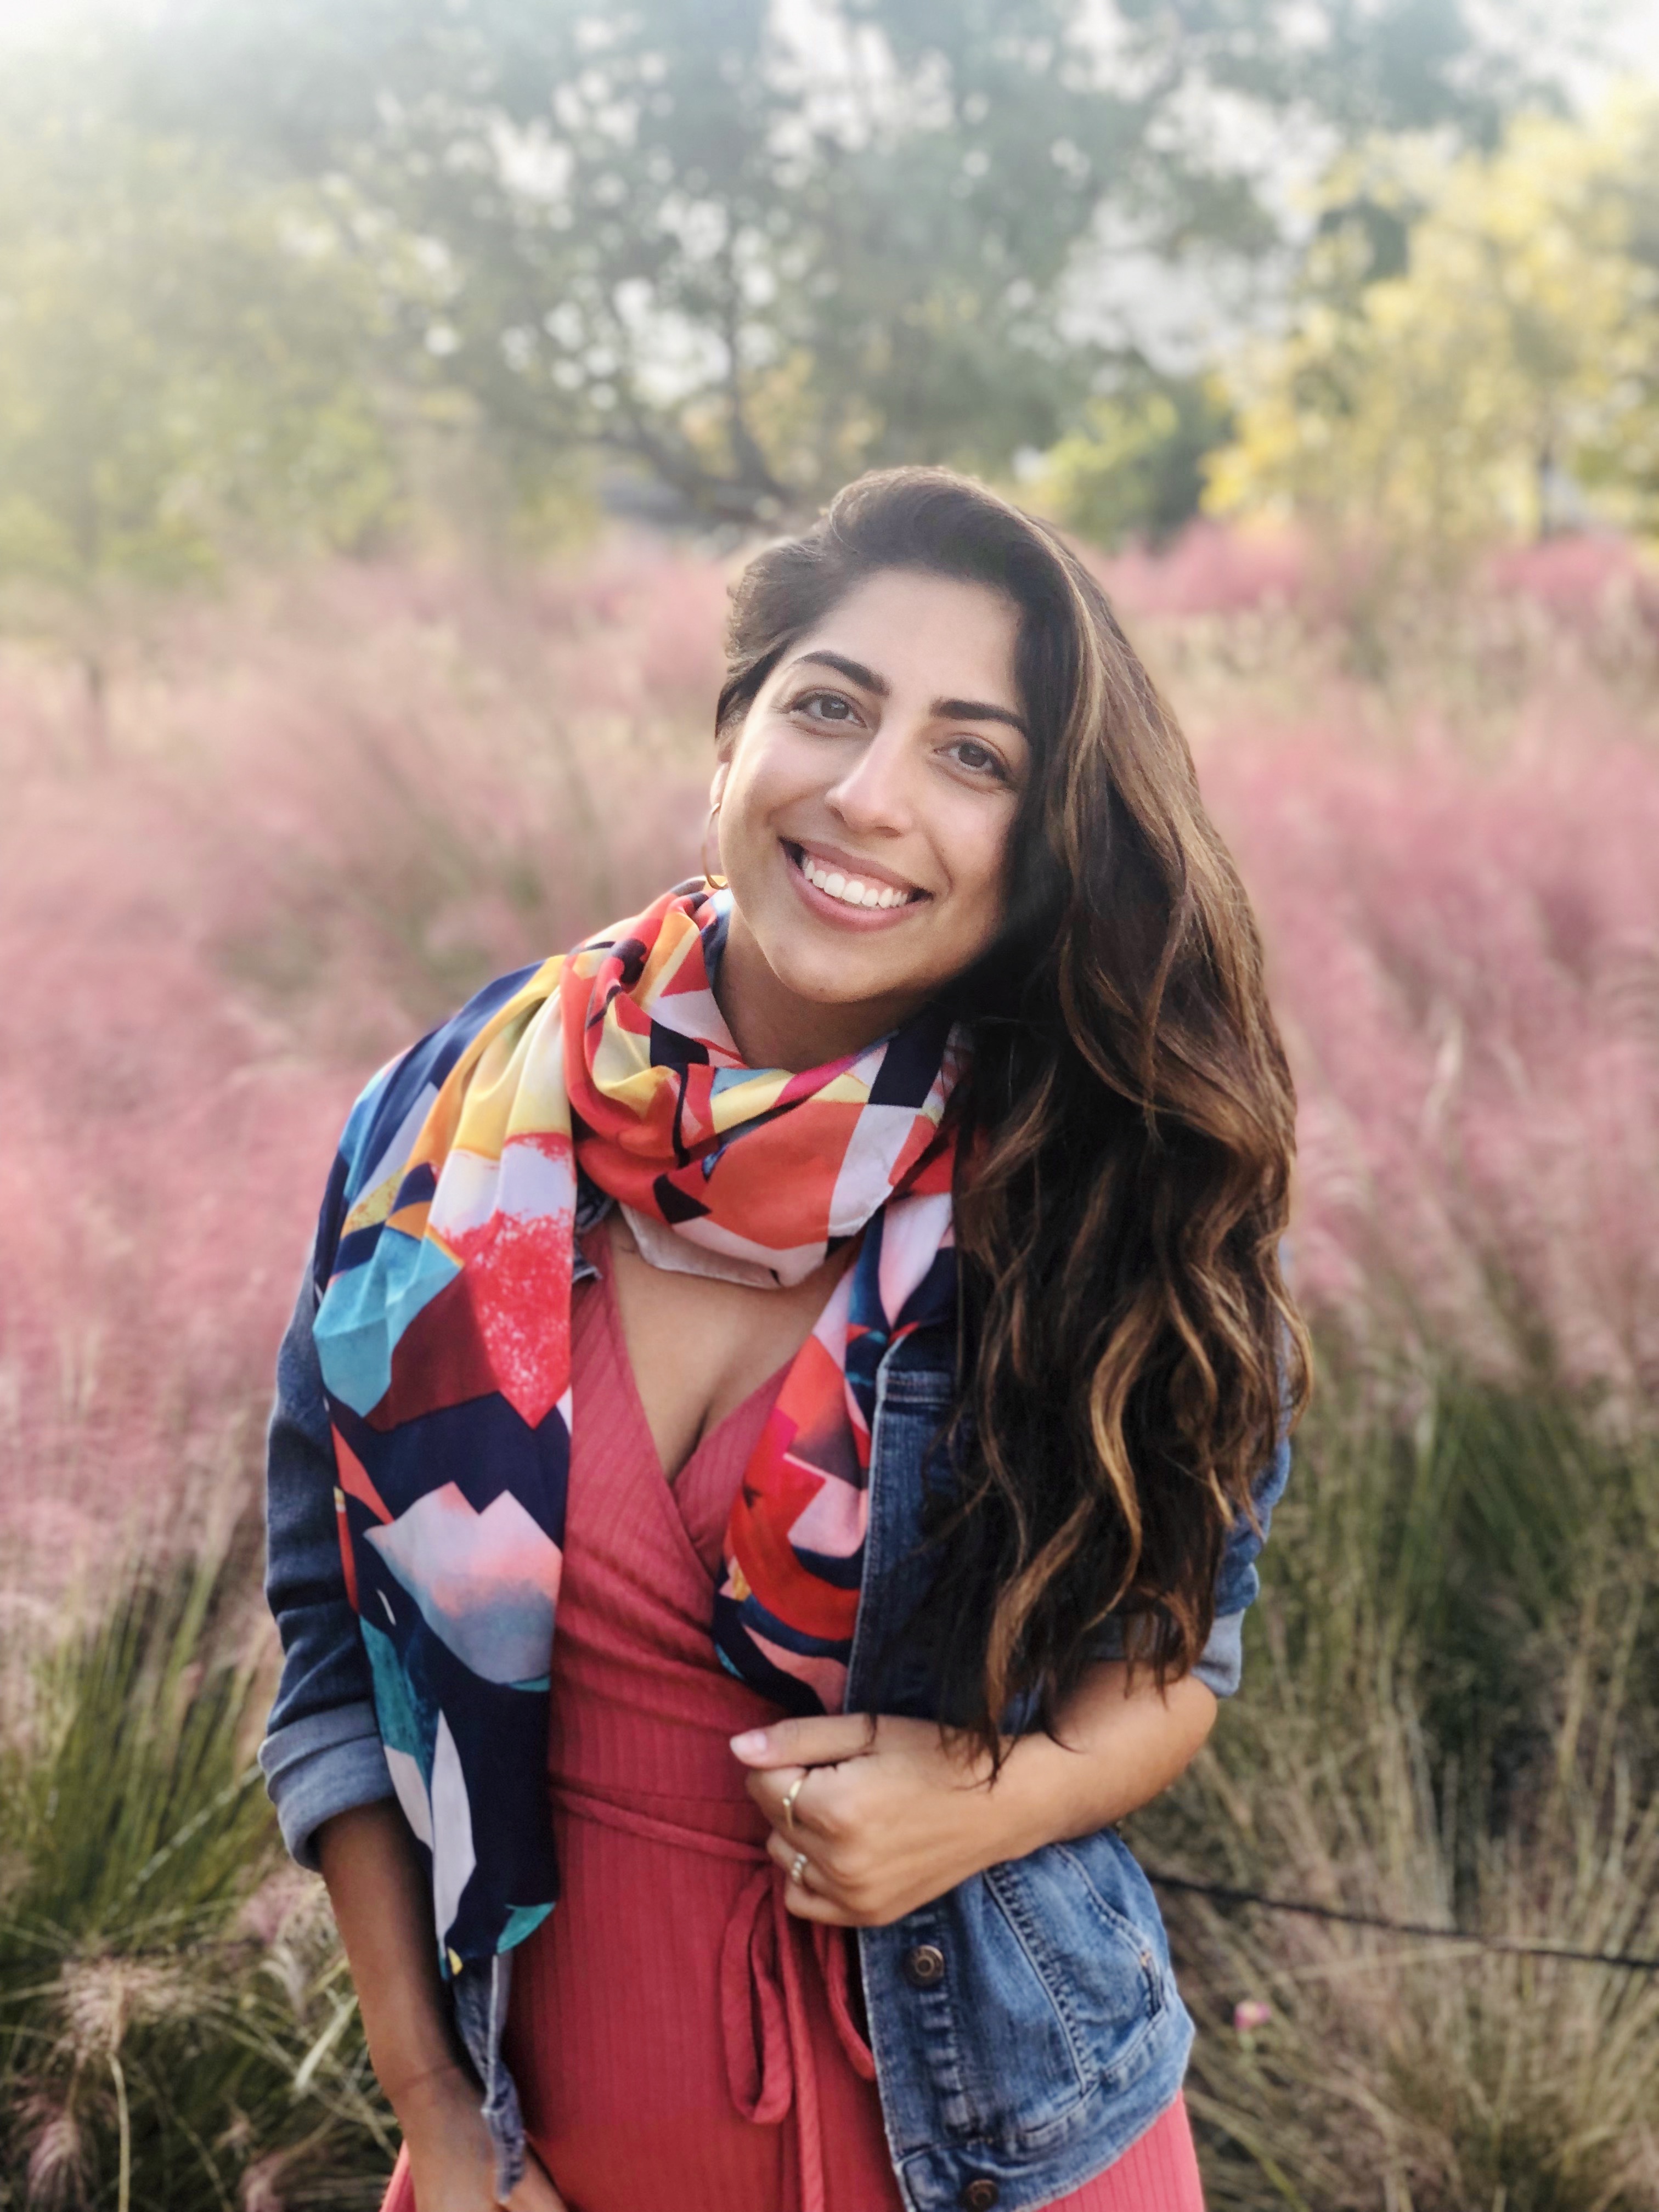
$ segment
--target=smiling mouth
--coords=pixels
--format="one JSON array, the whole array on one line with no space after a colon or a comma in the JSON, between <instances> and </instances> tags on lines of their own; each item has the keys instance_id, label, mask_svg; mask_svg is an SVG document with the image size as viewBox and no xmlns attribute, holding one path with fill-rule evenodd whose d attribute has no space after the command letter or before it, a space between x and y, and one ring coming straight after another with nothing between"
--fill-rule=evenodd
<instances>
[{"instance_id":1,"label":"smiling mouth","mask_svg":"<svg viewBox=\"0 0 1659 2212\"><path fill-rule=\"evenodd\" d=\"M860 876L845 868L822 861L798 844L785 841L785 848L791 862L813 887L830 898L849 908L872 910L888 910L919 903L930 895L917 887L901 887L872 876Z\"/></svg>"}]
</instances>

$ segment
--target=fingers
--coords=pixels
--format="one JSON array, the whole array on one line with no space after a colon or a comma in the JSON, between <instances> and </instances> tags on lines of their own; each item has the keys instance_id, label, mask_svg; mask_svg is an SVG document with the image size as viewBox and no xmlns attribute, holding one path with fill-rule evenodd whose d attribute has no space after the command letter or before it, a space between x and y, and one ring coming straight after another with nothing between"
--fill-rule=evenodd
<instances>
[{"instance_id":1,"label":"fingers","mask_svg":"<svg viewBox=\"0 0 1659 2212\"><path fill-rule=\"evenodd\" d=\"M746 1778L746 1790L769 1823L794 1848L805 1838L836 1848L843 1844L867 1818L872 1782L878 1774L878 1761L862 1755L819 1765L799 1765L752 1771ZM814 1856L822 1861L824 1852L819 1849Z\"/></svg>"},{"instance_id":2,"label":"fingers","mask_svg":"<svg viewBox=\"0 0 1659 2212\"><path fill-rule=\"evenodd\" d=\"M769 1822L787 1833L812 1825L807 1802L811 1793L815 1770L798 1765L750 1772L744 1784L749 1795Z\"/></svg>"},{"instance_id":3,"label":"fingers","mask_svg":"<svg viewBox=\"0 0 1659 2212\"><path fill-rule=\"evenodd\" d=\"M775 1830L767 1841L768 1853L786 1875L785 1905L793 1916L833 1925L852 1926L857 1924L856 1917L835 1893L828 1876L796 1843Z\"/></svg>"},{"instance_id":4,"label":"fingers","mask_svg":"<svg viewBox=\"0 0 1659 2212\"><path fill-rule=\"evenodd\" d=\"M868 1796L864 1786L871 1770L862 1763L840 1762L832 1766L795 1766L751 1772L744 1783L749 1795L776 1832L793 1845L808 1837L837 1845L860 1821L860 1809Z\"/></svg>"},{"instance_id":5,"label":"fingers","mask_svg":"<svg viewBox=\"0 0 1659 2212\"><path fill-rule=\"evenodd\" d=\"M767 1853L785 1873L793 1885L822 1894L830 1885L821 1869L815 1871L810 1852L804 1850L800 1844L775 1829L766 1840Z\"/></svg>"},{"instance_id":6,"label":"fingers","mask_svg":"<svg viewBox=\"0 0 1659 2212\"><path fill-rule=\"evenodd\" d=\"M876 1747L877 1723L873 1716L860 1713L783 1719L732 1738L732 1753L744 1765L760 1770L833 1764L866 1754Z\"/></svg>"},{"instance_id":7,"label":"fingers","mask_svg":"<svg viewBox=\"0 0 1659 2212\"><path fill-rule=\"evenodd\" d=\"M785 1906L793 1917L828 1925L851 1929L862 1924L857 1917L833 1899L806 1890L798 1884L791 1883L785 1888Z\"/></svg>"}]
</instances>

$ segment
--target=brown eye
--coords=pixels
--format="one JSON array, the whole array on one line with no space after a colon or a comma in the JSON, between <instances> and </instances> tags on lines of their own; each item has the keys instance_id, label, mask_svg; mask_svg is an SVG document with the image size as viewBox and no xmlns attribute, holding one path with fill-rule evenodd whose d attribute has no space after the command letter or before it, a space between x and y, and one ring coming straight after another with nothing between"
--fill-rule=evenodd
<instances>
[{"instance_id":1,"label":"brown eye","mask_svg":"<svg viewBox=\"0 0 1659 2212\"><path fill-rule=\"evenodd\" d=\"M850 702L840 695L819 691L804 695L794 702L793 711L816 709L815 719L840 722L854 720L854 711Z\"/></svg>"},{"instance_id":2,"label":"brown eye","mask_svg":"<svg viewBox=\"0 0 1659 2212\"><path fill-rule=\"evenodd\" d=\"M950 750L960 764L975 774L989 774L1006 781L1007 773L1000 757L992 749L975 740L963 738L956 741Z\"/></svg>"}]
</instances>

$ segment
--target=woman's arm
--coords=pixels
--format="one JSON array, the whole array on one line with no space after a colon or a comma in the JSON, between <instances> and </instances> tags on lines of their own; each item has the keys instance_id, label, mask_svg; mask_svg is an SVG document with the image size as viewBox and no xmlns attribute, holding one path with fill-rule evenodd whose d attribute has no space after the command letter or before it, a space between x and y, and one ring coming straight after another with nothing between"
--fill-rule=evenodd
<instances>
[{"instance_id":1,"label":"woman's arm","mask_svg":"<svg viewBox=\"0 0 1659 2212\"><path fill-rule=\"evenodd\" d=\"M404 2136L419 2212L484 2212L496 2205L494 2148L482 2112L481 2092L452 2025L434 1954L428 1886L401 1812L395 1803L375 1803L341 1813L317 1832L317 1853L357 1990L372 2063ZM516 2212L565 2212L562 2200L532 2156L524 2179L506 2203Z\"/></svg>"},{"instance_id":2,"label":"woman's arm","mask_svg":"<svg viewBox=\"0 0 1659 2212\"><path fill-rule=\"evenodd\" d=\"M437 1966L428 1882L393 1791L375 1715L369 1665L344 1583L335 1505L335 1458L313 1326L316 1300L315 1261L307 1270L278 1356L276 1398L268 1434L267 1591L283 1643L283 1671L261 1757L288 1846L302 1864L321 1869L351 1966L374 2065L407 2142L420 2212L483 2212L495 2205L494 2146L482 2113L483 2094L456 2035ZM534 2160L508 2203L523 2212L562 2212L561 2201Z\"/></svg>"},{"instance_id":3,"label":"woman's arm","mask_svg":"<svg viewBox=\"0 0 1659 2212\"><path fill-rule=\"evenodd\" d=\"M345 1584L336 1505L337 1471L331 1426L313 1330L317 1298L314 1257L307 1268L277 1358L275 1395L267 1435L266 1516L268 1602L279 1630L284 1662L260 1758L287 1846L301 1864L316 1869L315 1834L325 1822L352 1808L392 1798L392 1786L378 1728L368 1660Z\"/></svg>"},{"instance_id":4,"label":"woman's arm","mask_svg":"<svg viewBox=\"0 0 1659 2212\"><path fill-rule=\"evenodd\" d=\"M781 1721L733 1741L733 1752L751 1771L748 1790L772 1823L769 1853L787 1870L805 1852L805 1881L791 1881L785 1901L800 1917L846 1925L881 1925L899 1918L987 1867L1058 1841L1094 1832L1150 1802L1177 1778L1206 1741L1218 1711L1215 1694L1190 1675L1161 1692L1143 1668L1132 1684L1121 1662L1094 1666L1061 1715L1055 1738L1039 1732L1018 1738L994 1782L986 1754L963 1739L944 1739L933 1722L852 1715ZM783 1805L792 1784L804 1777L793 1801L793 1824Z\"/></svg>"}]
</instances>

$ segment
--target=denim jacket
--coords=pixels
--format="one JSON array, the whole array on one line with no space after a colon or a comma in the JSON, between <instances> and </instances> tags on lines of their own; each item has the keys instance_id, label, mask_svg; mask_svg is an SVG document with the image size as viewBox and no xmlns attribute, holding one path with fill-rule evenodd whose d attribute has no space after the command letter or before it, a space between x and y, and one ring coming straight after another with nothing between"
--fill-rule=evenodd
<instances>
[{"instance_id":1,"label":"denim jacket","mask_svg":"<svg viewBox=\"0 0 1659 2212\"><path fill-rule=\"evenodd\" d=\"M1114 1827L989 1868L890 1925L857 1931L863 1984L887 2138L908 2212L943 2212L954 2206L1022 2212L1063 2197L1113 2163L1174 2100L1194 2033L1173 1980L1164 1928L1148 1882ZM312 1326L317 1293L309 1270L281 1349L269 1436L267 1595L280 1629L285 1662L260 1758L289 1850L313 1869L315 1832L333 1815L394 1794L376 1723L368 1660L344 1586L337 1534L333 1451ZM931 1717L928 1671L903 1629L925 1607L930 1576L921 1543L932 1450L953 1389L952 1346L940 1332L920 1331L891 1347L880 1369L871 1462L867 1534L847 1700L848 1710ZM500 2057L511 1954L450 1984L459 2030L480 2075L503 2196L524 2170L524 2138L515 2090ZM1259 1589L1255 1561L1290 1468L1284 1443L1254 1486L1261 1531L1239 1519L1218 1569L1214 1630L1194 1673L1219 1696L1238 1687L1242 1617ZM1109 1622L1098 1656L1122 1650Z\"/></svg>"}]
</instances>

